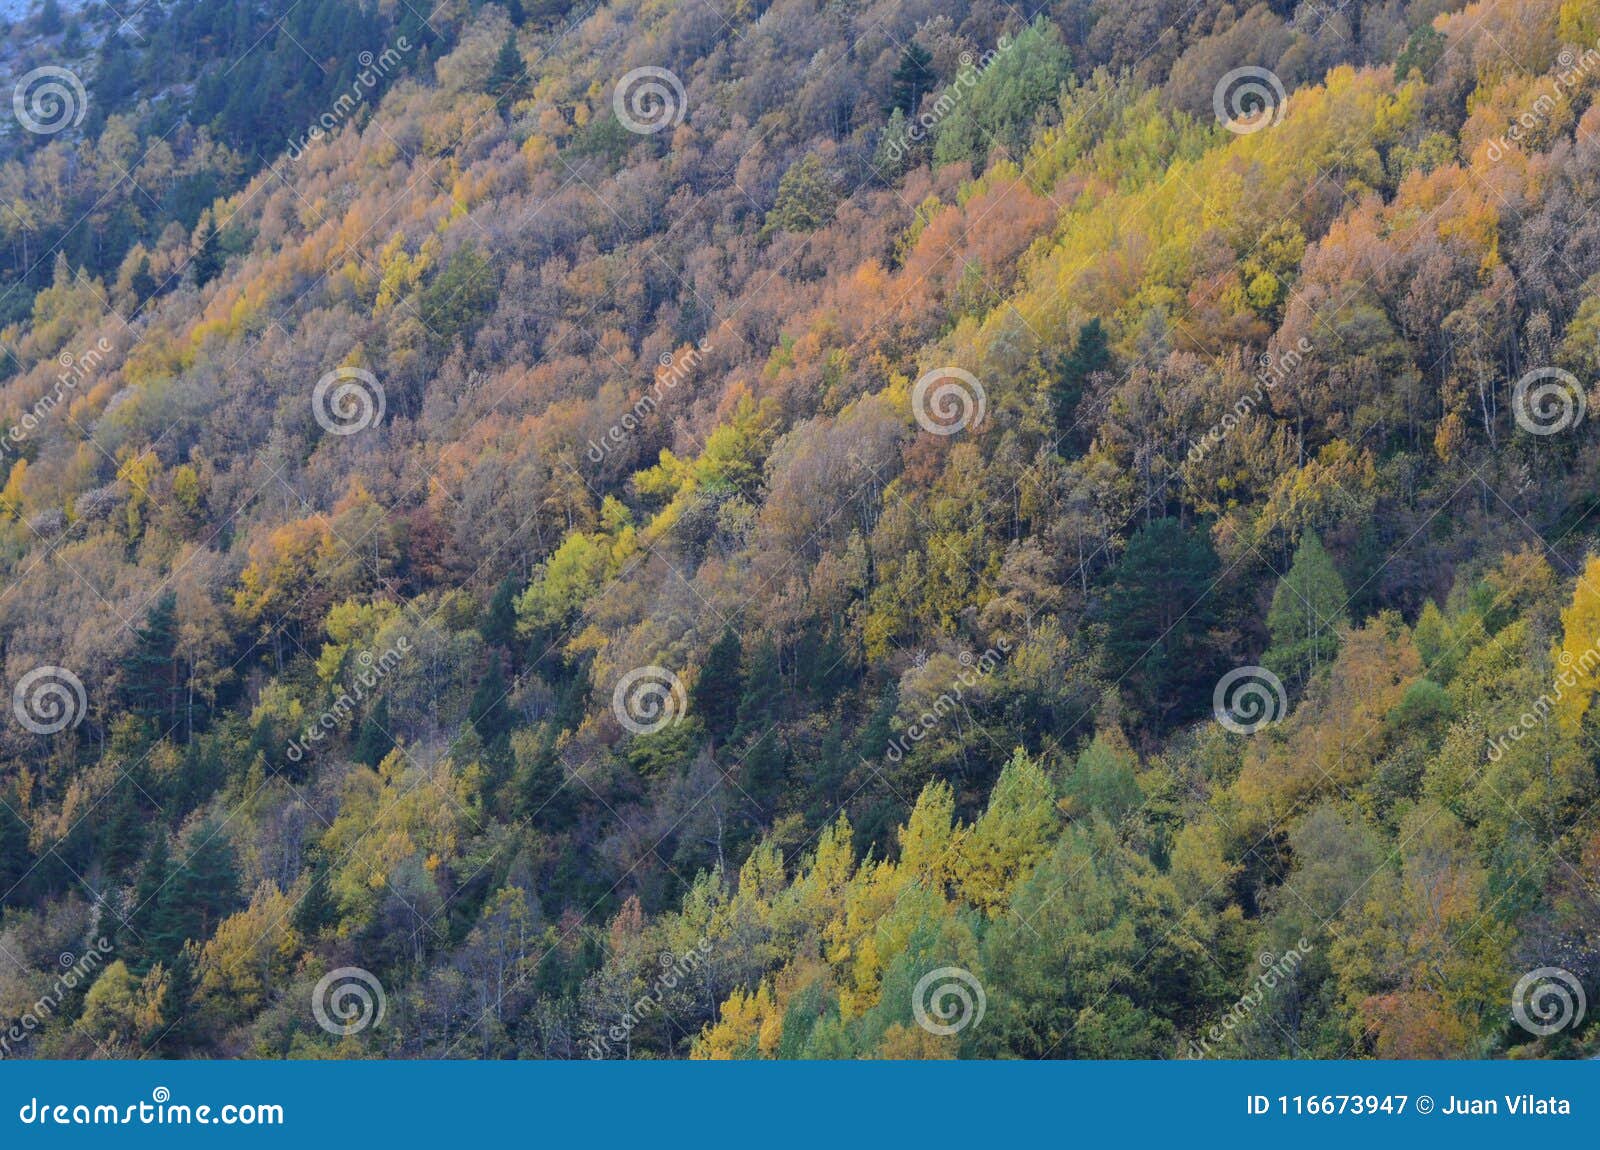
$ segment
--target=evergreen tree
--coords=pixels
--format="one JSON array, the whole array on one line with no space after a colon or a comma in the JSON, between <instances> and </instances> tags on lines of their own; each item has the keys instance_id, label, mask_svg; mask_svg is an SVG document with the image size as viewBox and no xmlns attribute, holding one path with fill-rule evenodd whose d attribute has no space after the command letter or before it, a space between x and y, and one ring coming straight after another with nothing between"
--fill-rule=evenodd
<instances>
[{"instance_id":1,"label":"evergreen tree","mask_svg":"<svg viewBox=\"0 0 1600 1150\"><path fill-rule=\"evenodd\" d=\"M1137 760L1119 732L1100 732L1079 756L1065 788L1078 813L1099 812L1115 825L1142 804L1144 797L1136 780Z\"/></svg>"},{"instance_id":2,"label":"evergreen tree","mask_svg":"<svg viewBox=\"0 0 1600 1150\"><path fill-rule=\"evenodd\" d=\"M177 632L175 593L169 591L159 597L147 613L144 623L135 633L134 650L121 661L121 697L127 711L153 727L157 736L164 736L177 725L183 697L183 681L181 664L175 655Z\"/></svg>"},{"instance_id":3,"label":"evergreen tree","mask_svg":"<svg viewBox=\"0 0 1600 1150\"><path fill-rule=\"evenodd\" d=\"M46 36L52 36L61 32L63 28L63 18L60 6L59 0L43 0L35 20L35 26L39 33Z\"/></svg>"},{"instance_id":4,"label":"evergreen tree","mask_svg":"<svg viewBox=\"0 0 1600 1150\"><path fill-rule=\"evenodd\" d=\"M151 272L151 263L147 253L141 255L130 280L130 291L134 294L136 310L157 294L158 286Z\"/></svg>"},{"instance_id":5,"label":"evergreen tree","mask_svg":"<svg viewBox=\"0 0 1600 1150\"><path fill-rule=\"evenodd\" d=\"M777 720L783 689L782 677L777 648L769 639L763 638L751 654L744 675L744 690L740 699L734 735L734 740L741 741L760 736Z\"/></svg>"},{"instance_id":6,"label":"evergreen tree","mask_svg":"<svg viewBox=\"0 0 1600 1150\"><path fill-rule=\"evenodd\" d=\"M1346 587L1316 533L1308 531L1303 537L1290 569L1277 584L1266 621L1272 642L1263 659L1264 664L1287 681L1301 681L1332 659L1338 648L1339 630L1350 625Z\"/></svg>"},{"instance_id":7,"label":"evergreen tree","mask_svg":"<svg viewBox=\"0 0 1600 1150\"><path fill-rule=\"evenodd\" d=\"M354 752L356 760L375 769L396 746L390 732L391 723L388 696L383 694L363 718Z\"/></svg>"},{"instance_id":8,"label":"evergreen tree","mask_svg":"<svg viewBox=\"0 0 1600 1150\"><path fill-rule=\"evenodd\" d=\"M16 812L17 796L13 792L0 796L0 918L3 918L5 906L21 904L23 892L20 887L34 862L29 845L27 826Z\"/></svg>"},{"instance_id":9,"label":"evergreen tree","mask_svg":"<svg viewBox=\"0 0 1600 1150\"><path fill-rule=\"evenodd\" d=\"M724 742L731 736L738 718L738 710L744 687L741 670L742 646L739 635L730 627L713 643L699 672L690 702L690 713L698 717L713 740L718 743Z\"/></svg>"},{"instance_id":10,"label":"evergreen tree","mask_svg":"<svg viewBox=\"0 0 1600 1150\"><path fill-rule=\"evenodd\" d=\"M521 587L515 576L509 575L500 581L485 613L481 634L486 643L503 648L516 659L521 646L517 636L515 602Z\"/></svg>"},{"instance_id":11,"label":"evergreen tree","mask_svg":"<svg viewBox=\"0 0 1600 1150\"><path fill-rule=\"evenodd\" d=\"M1208 704L1214 678L1215 652L1207 645L1208 632L1218 613L1213 585L1219 563L1204 533L1187 530L1175 519L1166 518L1148 524L1133 536L1114 571L1099 610L1108 632L1105 642L1106 670L1113 680L1123 680L1124 695L1137 710L1161 723L1197 714Z\"/></svg>"},{"instance_id":12,"label":"evergreen tree","mask_svg":"<svg viewBox=\"0 0 1600 1150\"><path fill-rule=\"evenodd\" d=\"M124 785L119 783L101 834L100 858L111 871L120 873L135 862L142 852L145 826L145 815L137 800L135 789L131 782Z\"/></svg>"},{"instance_id":13,"label":"evergreen tree","mask_svg":"<svg viewBox=\"0 0 1600 1150\"><path fill-rule=\"evenodd\" d=\"M1098 316L1080 327L1071 352L1061 357L1053 374L1050 391L1058 429L1064 440L1070 441L1070 446L1080 450L1087 445L1089 433L1088 429L1075 429L1076 413L1087 382L1094 373L1111 370L1113 364L1106 333Z\"/></svg>"},{"instance_id":14,"label":"evergreen tree","mask_svg":"<svg viewBox=\"0 0 1600 1150\"><path fill-rule=\"evenodd\" d=\"M761 232L763 238L782 230L798 233L811 232L827 223L832 217L838 201L838 190L817 153L809 153L789 168L780 180L776 202Z\"/></svg>"},{"instance_id":15,"label":"evergreen tree","mask_svg":"<svg viewBox=\"0 0 1600 1150\"><path fill-rule=\"evenodd\" d=\"M908 116L914 116L917 112L924 94L932 90L937 78L932 66L932 54L914 41L903 47L891 84L890 98L883 110L888 114L898 109Z\"/></svg>"},{"instance_id":16,"label":"evergreen tree","mask_svg":"<svg viewBox=\"0 0 1600 1150\"><path fill-rule=\"evenodd\" d=\"M222 270L223 262L218 231L210 214L206 213L200 222L198 235L190 262L196 286L202 288L217 277Z\"/></svg>"},{"instance_id":17,"label":"evergreen tree","mask_svg":"<svg viewBox=\"0 0 1600 1150\"><path fill-rule=\"evenodd\" d=\"M531 89L528 76L528 71L516 42L516 33L512 30L503 41L485 84L485 91L494 98L497 106L504 111L508 111L516 101L526 98Z\"/></svg>"},{"instance_id":18,"label":"evergreen tree","mask_svg":"<svg viewBox=\"0 0 1600 1150\"><path fill-rule=\"evenodd\" d=\"M165 968L167 977L158 1006L161 1027L157 1040L160 1047L167 1051L181 1051L193 1045L195 1040L194 1028L189 1019L189 1009L194 989L193 948L183 947Z\"/></svg>"},{"instance_id":19,"label":"evergreen tree","mask_svg":"<svg viewBox=\"0 0 1600 1150\"><path fill-rule=\"evenodd\" d=\"M158 827L136 882L125 920L118 928L117 951L129 957L130 968L141 974L145 973L155 961L147 931L156 913L156 904L162 893L170 868L169 842L164 828Z\"/></svg>"},{"instance_id":20,"label":"evergreen tree","mask_svg":"<svg viewBox=\"0 0 1600 1150\"><path fill-rule=\"evenodd\" d=\"M328 866L325 860L319 858L312 866L311 876L306 892L294 909L292 920L295 930L306 940L314 940L324 927L334 919L335 908L328 879Z\"/></svg>"},{"instance_id":21,"label":"evergreen tree","mask_svg":"<svg viewBox=\"0 0 1600 1150\"><path fill-rule=\"evenodd\" d=\"M171 965L187 941L204 942L220 922L235 906L238 896L238 871L232 848L219 824L206 820L196 825L186 841L187 855L169 868L169 876L150 905L143 908L144 918L139 927L149 959Z\"/></svg>"},{"instance_id":22,"label":"evergreen tree","mask_svg":"<svg viewBox=\"0 0 1600 1150\"><path fill-rule=\"evenodd\" d=\"M508 689L498 655L490 658L488 669L479 684L469 704L469 719L486 746L492 744L509 730L513 716L506 702Z\"/></svg>"}]
</instances>

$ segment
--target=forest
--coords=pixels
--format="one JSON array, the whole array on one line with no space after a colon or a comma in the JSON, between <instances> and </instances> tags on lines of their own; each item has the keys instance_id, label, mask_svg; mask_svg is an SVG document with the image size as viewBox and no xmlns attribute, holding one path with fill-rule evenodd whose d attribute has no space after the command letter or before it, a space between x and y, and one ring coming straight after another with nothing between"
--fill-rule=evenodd
<instances>
[{"instance_id":1,"label":"forest","mask_svg":"<svg viewBox=\"0 0 1600 1150\"><path fill-rule=\"evenodd\" d=\"M11 106L0 105L0 687L0 1059L781 1059L1588 1058L1600 1052L1600 531L1600 0L443 0L153 0L126 13L78 0L27 0L0 21Z\"/></svg>"}]
</instances>

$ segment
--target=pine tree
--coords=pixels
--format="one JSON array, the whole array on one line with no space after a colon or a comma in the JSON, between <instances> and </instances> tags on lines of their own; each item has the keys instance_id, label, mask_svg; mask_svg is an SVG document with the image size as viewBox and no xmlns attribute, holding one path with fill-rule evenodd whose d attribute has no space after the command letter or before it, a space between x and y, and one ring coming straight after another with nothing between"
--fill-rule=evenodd
<instances>
[{"instance_id":1,"label":"pine tree","mask_svg":"<svg viewBox=\"0 0 1600 1150\"><path fill-rule=\"evenodd\" d=\"M507 35L500 48L485 85L485 91L495 99L496 104L500 109L508 111L515 102L526 97L530 90L527 68L517 45L515 31Z\"/></svg>"},{"instance_id":2,"label":"pine tree","mask_svg":"<svg viewBox=\"0 0 1600 1150\"><path fill-rule=\"evenodd\" d=\"M133 784L119 785L100 836L101 842L99 854L107 867L114 872L122 872L139 858L143 848L145 815L138 802Z\"/></svg>"},{"instance_id":3,"label":"pine tree","mask_svg":"<svg viewBox=\"0 0 1600 1150\"><path fill-rule=\"evenodd\" d=\"M1265 665L1287 681L1301 681L1333 658L1338 646L1340 629L1351 624L1346 608L1348 597L1344 584L1316 533L1308 531L1304 535L1288 572L1277 584L1266 621L1272 641L1263 659Z\"/></svg>"},{"instance_id":4,"label":"pine tree","mask_svg":"<svg viewBox=\"0 0 1600 1150\"><path fill-rule=\"evenodd\" d=\"M201 942L208 938L221 920L235 907L238 895L238 871L232 848L219 824L207 819L196 825L186 840L187 855L170 868L169 876L143 914L147 916L139 926L149 957L170 966L188 941Z\"/></svg>"},{"instance_id":5,"label":"pine tree","mask_svg":"<svg viewBox=\"0 0 1600 1150\"><path fill-rule=\"evenodd\" d=\"M515 657L521 648L517 638L515 602L521 588L515 576L508 575L497 585L496 590L485 612L481 633L486 643L504 648Z\"/></svg>"},{"instance_id":6,"label":"pine tree","mask_svg":"<svg viewBox=\"0 0 1600 1150\"><path fill-rule=\"evenodd\" d=\"M1088 430L1075 430L1077 410L1089 378L1095 373L1112 370L1112 360L1106 334L1099 317L1095 317L1080 327L1072 351L1059 359L1050 388L1051 399L1059 432L1075 449L1085 447L1089 437Z\"/></svg>"},{"instance_id":7,"label":"pine tree","mask_svg":"<svg viewBox=\"0 0 1600 1150\"><path fill-rule=\"evenodd\" d=\"M923 95L932 90L937 78L932 66L932 54L913 40L903 48L891 84L890 98L883 111L889 114L898 109L909 116L914 116L919 108Z\"/></svg>"},{"instance_id":8,"label":"pine tree","mask_svg":"<svg viewBox=\"0 0 1600 1150\"><path fill-rule=\"evenodd\" d=\"M744 690L739 703L736 724L733 737L738 742L761 736L776 721L783 692L783 685L777 648L769 639L763 638L751 654L744 676Z\"/></svg>"},{"instance_id":9,"label":"pine tree","mask_svg":"<svg viewBox=\"0 0 1600 1150\"><path fill-rule=\"evenodd\" d=\"M713 643L699 672L690 703L690 713L698 717L713 740L720 745L731 736L738 717L739 703L743 693L743 677L741 672L742 646L739 635L730 627Z\"/></svg>"},{"instance_id":10,"label":"pine tree","mask_svg":"<svg viewBox=\"0 0 1600 1150\"><path fill-rule=\"evenodd\" d=\"M1215 654L1207 643L1209 630L1218 613L1214 581L1219 563L1206 535L1185 529L1176 519L1153 520L1133 536L1112 575L1110 588L1101 603L1100 614L1107 627L1105 670L1113 680L1122 679L1125 697L1141 712L1163 723L1200 712L1209 700L1214 678Z\"/></svg>"},{"instance_id":11,"label":"pine tree","mask_svg":"<svg viewBox=\"0 0 1600 1150\"><path fill-rule=\"evenodd\" d=\"M17 797L14 793L0 795L0 918L3 918L5 905L21 905L23 892L19 887L32 866L33 858L28 841L28 828L17 813Z\"/></svg>"},{"instance_id":12,"label":"pine tree","mask_svg":"<svg viewBox=\"0 0 1600 1150\"><path fill-rule=\"evenodd\" d=\"M181 664L175 656L177 633L175 593L169 591L159 597L147 613L144 623L135 633L134 650L121 661L121 696L127 710L152 726L158 735L165 735L177 725L183 696L183 681Z\"/></svg>"},{"instance_id":13,"label":"pine tree","mask_svg":"<svg viewBox=\"0 0 1600 1150\"><path fill-rule=\"evenodd\" d=\"M196 286L202 288L217 277L222 270L223 262L218 231L209 212L202 217L190 262Z\"/></svg>"},{"instance_id":14,"label":"pine tree","mask_svg":"<svg viewBox=\"0 0 1600 1150\"><path fill-rule=\"evenodd\" d=\"M162 1049L169 1052L185 1050L194 1043L194 1028L189 1019L189 1009L194 990L193 951L191 947L183 947L165 968L167 977L158 1006L161 1028L156 1040Z\"/></svg>"},{"instance_id":15,"label":"pine tree","mask_svg":"<svg viewBox=\"0 0 1600 1150\"><path fill-rule=\"evenodd\" d=\"M158 827L136 882L125 922L117 930L116 950L128 957L130 967L140 974L146 973L155 960L146 932L156 914L156 905L168 876L170 863L168 838L164 828Z\"/></svg>"},{"instance_id":16,"label":"pine tree","mask_svg":"<svg viewBox=\"0 0 1600 1150\"><path fill-rule=\"evenodd\" d=\"M780 180L776 202L761 232L763 239L778 231L805 233L819 229L831 219L838 201L838 191L817 153L809 153L789 168Z\"/></svg>"},{"instance_id":17,"label":"pine tree","mask_svg":"<svg viewBox=\"0 0 1600 1150\"><path fill-rule=\"evenodd\" d=\"M488 670L480 682L469 704L469 719L485 745L492 744L509 730L512 720L512 714L506 702L508 690L498 655L490 658Z\"/></svg>"},{"instance_id":18,"label":"pine tree","mask_svg":"<svg viewBox=\"0 0 1600 1150\"><path fill-rule=\"evenodd\" d=\"M390 732L391 722L387 695L382 695L363 718L354 752L356 760L375 769L394 748L395 744Z\"/></svg>"},{"instance_id":19,"label":"pine tree","mask_svg":"<svg viewBox=\"0 0 1600 1150\"><path fill-rule=\"evenodd\" d=\"M314 939L328 923L333 920L335 908L328 879L328 864L320 859L312 865L311 877L305 893L295 908L292 918L293 927L301 937L308 940Z\"/></svg>"},{"instance_id":20,"label":"pine tree","mask_svg":"<svg viewBox=\"0 0 1600 1150\"><path fill-rule=\"evenodd\" d=\"M130 290L134 296L136 309L155 296L159 286L152 275L149 254L142 254L130 279Z\"/></svg>"}]
</instances>

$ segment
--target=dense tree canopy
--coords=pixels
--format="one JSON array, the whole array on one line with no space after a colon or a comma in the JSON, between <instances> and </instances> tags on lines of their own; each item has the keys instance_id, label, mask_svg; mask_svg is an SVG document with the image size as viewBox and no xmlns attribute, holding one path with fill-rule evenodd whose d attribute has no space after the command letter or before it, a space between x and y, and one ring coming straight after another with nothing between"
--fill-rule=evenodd
<instances>
[{"instance_id":1,"label":"dense tree canopy","mask_svg":"<svg viewBox=\"0 0 1600 1150\"><path fill-rule=\"evenodd\" d=\"M1600 394L1598 0L1426 0L1308 5L970 2L444 3L424 19L407 4L176 2L140 9L137 36L90 12L28 19L10 40L82 77L87 113L55 133L0 132L0 647L12 709L0 731L0 1016L20 1020L56 975L55 956L106 939L110 957L20 1049L31 1057L1379 1057L1592 1055L1595 1024L1537 1035L1515 1024L1510 994L1524 971L1558 967L1600 996L1600 526ZM324 977L353 967L384 990L384 1021L343 1035L311 1009ZM1237 111L1221 85L1237 68L1270 74L1282 101Z\"/></svg>"}]
</instances>

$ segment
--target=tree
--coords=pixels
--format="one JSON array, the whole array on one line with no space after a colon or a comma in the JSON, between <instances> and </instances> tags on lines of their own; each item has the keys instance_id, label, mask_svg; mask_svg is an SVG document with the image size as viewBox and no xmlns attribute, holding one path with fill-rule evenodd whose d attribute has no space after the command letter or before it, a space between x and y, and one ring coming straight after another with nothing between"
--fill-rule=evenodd
<instances>
[{"instance_id":1,"label":"tree","mask_svg":"<svg viewBox=\"0 0 1600 1150\"><path fill-rule=\"evenodd\" d=\"M1143 803L1144 796L1135 777L1138 761L1122 732L1113 727L1096 733L1092 742L1078 757L1075 767L1067 782L1065 790L1077 813L1085 815L1096 811L1115 826Z\"/></svg>"},{"instance_id":2,"label":"tree","mask_svg":"<svg viewBox=\"0 0 1600 1150\"><path fill-rule=\"evenodd\" d=\"M1600 687L1600 556L1591 555L1586 560L1582 575L1576 580L1570 603L1562 612L1563 640L1557 657L1564 674L1572 678L1571 686L1559 694L1555 713L1563 731L1570 735L1579 731Z\"/></svg>"},{"instance_id":3,"label":"tree","mask_svg":"<svg viewBox=\"0 0 1600 1150\"><path fill-rule=\"evenodd\" d=\"M838 201L838 193L833 180L815 153L809 153L784 173L780 181L776 204L768 215L761 234L765 237L780 231L807 233L822 227L831 219Z\"/></svg>"},{"instance_id":4,"label":"tree","mask_svg":"<svg viewBox=\"0 0 1600 1150\"><path fill-rule=\"evenodd\" d=\"M485 317L494 304L498 287L492 263L476 246L469 244L457 250L445 267L421 292L418 299L418 309L422 322L440 343L447 345L458 336L470 334Z\"/></svg>"},{"instance_id":5,"label":"tree","mask_svg":"<svg viewBox=\"0 0 1600 1150\"><path fill-rule=\"evenodd\" d=\"M375 769L395 747L391 731L390 709L387 695L382 695L363 718L354 750L354 756L357 761Z\"/></svg>"},{"instance_id":6,"label":"tree","mask_svg":"<svg viewBox=\"0 0 1600 1150\"><path fill-rule=\"evenodd\" d=\"M506 701L509 692L499 656L491 655L488 668L472 697L468 710L469 719L486 745L492 744L511 727L512 715Z\"/></svg>"},{"instance_id":7,"label":"tree","mask_svg":"<svg viewBox=\"0 0 1600 1150\"><path fill-rule=\"evenodd\" d=\"M530 90L528 71L517 45L515 30L508 33L500 48L485 84L485 91L495 99L497 107L508 112L513 104L527 96Z\"/></svg>"},{"instance_id":8,"label":"tree","mask_svg":"<svg viewBox=\"0 0 1600 1150\"><path fill-rule=\"evenodd\" d=\"M1340 630L1350 625L1346 587L1315 532L1306 531L1289 570L1276 586L1266 622L1273 641L1263 658L1266 665L1286 680L1302 681L1332 659L1337 650Z\"/></svg>"},{"instance_id":9,"label":"tree","mask_svg":"<svg viewBox=\"0 0 1600 1150\"><path fill-rule=\"evenodd\" d=\"M485 643L502 647L515 658L520 645L517 640L515 603L520 583L514 576L507 575L498 585L487 609L480 629Z\"/></svg>"},{"instance_id":10,"label":"tree","mask_svg":"<svg viewBox=\"0 0 1600 1150\"><path fill-rule=\"evenodd\" d=\"M920 106L923 95L932 89L938 78L933 68L931 53L913 40L903 48L892 79L889 99L883 109L886 114L899 110L907 116L915 116Z\"/></svg>"},{"instance_id":11,"label":"tree","mask_svg":"<svg viewBox=\"0 0 1600 1150\"><path fill-rule=\"evenodd\" d=\"M184 702L184 686L181 662L174 656L177 642L176 592L168 591L161 595L148 611L144 622L135 633L134 649L121 663L121 698L127 710L152 726L157 737L163 736L177 727Z\"/></svg>"},{"instance_id":12,"label":"tree","mask_svg":"<svg viewBox=\"0 0 1600 1150\"><path fill-rule=\"evenodd\" d=\"M211 215L208 211L201 219L190 262L196 286L203 288L220 274L223 264L218 231Z\"/></svg>"},{"instance_id":13,"label":"tree","mask_svg":"<svg viewBox=\"0 0 1600 1150\"><path fill-rule=\"evenodd\" d=\"M1134 535L1110 579L1098 612L1108 628L1105 644L1106 670L1113 680L1122 680L1124 697L1140 712L1162 723L1199 713L1209 701L1214 679L1215 655L1207 637L1218 614L1216 580L1218 561L1205 535L1185 529L1176 519L1166 518L1147 524Z\"/></svg>"},{"instance_id":14,"label":"tree","mask_svg":"<svg viewBox=\"0 0 1600 1150\"><path fill-rule=\"evenodd\" d=\"M166 869L166 875L153 897L146 895L136 913L147 959L171 965L188 941L203 942L234 906L238 896L238 873L233 851L219 823L202 819L184 839L187 855ZM149 861L139 884L141 894L151 870Z\"/></svg>"},{"instance_id":15,"label":"tree","mask_svg":"<svg viewBox=\"0 0 1600 1150\"><path fill-rule=\"evenodd\" d=\"M148 253L142 253L129 281L129 290L133 293L136 310L157 294L159 286L151 273L151 265Z\"/></svg>"},{"instance_id":16,"label":"tree","mask_svg":"<svg viewBox=\"0 0 1600 1150\"><path fill-rule=\"evenodd\" d=\"M733 733L744 688L741 668L742 646L739 634L729 626L707 652L692 693L690 711L699 718L714 741L725 742Z\"/></svg>"},{"instance_id":17,"label":"tree","mask_svg":"<svg viewBox=\"0 0 1600 1150\"><path fill-rule=\"evenodd\" d=\"M1111 370L1113 363L1105 330L1099 317L1094 317L1080 327L1071 351L1060 357L1050 384L1050 395L1059 433L1064 441L1080 449L1087 445L1093 428L1077 428L1077 411L1087 383L1095 373Z\"/></svg>"}]
</instances>

